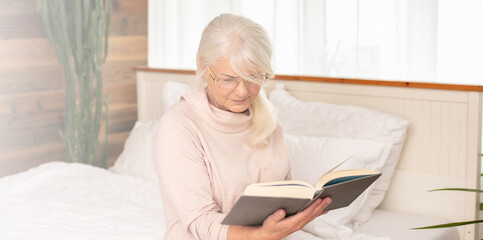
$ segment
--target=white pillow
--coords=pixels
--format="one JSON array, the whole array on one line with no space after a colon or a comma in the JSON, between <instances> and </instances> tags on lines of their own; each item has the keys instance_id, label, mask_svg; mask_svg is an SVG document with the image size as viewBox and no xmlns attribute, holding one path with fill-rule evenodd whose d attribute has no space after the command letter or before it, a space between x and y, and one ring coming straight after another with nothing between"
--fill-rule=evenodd
<instances>
[{"instance_id":1,"label":"white pillow","mask_svg":"<svg viewBox=\"0 0 483 240\"><path fill-rule=\"evenodd\" d=\"M152 120L144 123L139 121L136 122L127 139L124 145L124 149L114 164L109 170L116 173L134 176L153 181L157 183L157 177L154 168L153 147L154 137L158 121L156 120ZM181 96L192 91L188 84L171 81L167 81L163 87L162 93L163 109L167 109L174 104L179 101Z\"/></svg>"},{"instance_id":2,"label":"white pillow","mask_svg":"<svg viewBox=\"0 0 483 240\"><path fill-rule=\"evenodd\" d=\"M157 120L153 120L144 123L139 121L136 122L127 139L124 145L124 149L114 164L109 170L116 173L139 177L145 179L152 181L157 182L157 177L154 170L153 149L154 136L158 122Z\"/></svg>"},{"instance_id":3,"label":"white pillow","mask_svg":"<svg viewBox=\"0 0 483 240\"><path fill-rule=\"evenodd\" d=\"M273 105L277 108L280 125L286 134L317 137L321 136L360 139L392 144L390 151L384 164L381 171L384 174L375 182L363 207L352 217L350 225L354 228L356 228L370 217L371 213L382 201L389 185L400 155L406 136L406 132L409 122L401 117L365 108L349 105L342 105L320 102L304 102L292 96L289 92L285 90L283 85L279 84L270 94L269 98Z\"/></svg>"},{"instance_id":4,"label":"white pillow","mask_svg":"<svg viewBox=\"0 0 483 240\"><path fill-rule=\"evenodd\" d=\"M292 175L293 179L305 181L309 183L314 184L321 175L342 161L350 157L350 160L339 166L338 170L346 169L363 168L371 169L375 171L381 171L389 154L392 144L360 139L341 138L331 137L312 137L292 135L287 133L283 136L290 156ZM330 238L338 238L351 235L353 231L350 225L351 220L355 214L361 210L368 199L369 193L373 188L374 184L369 189L362 193L352 204L347 207L331 211L327 214L316 219L306 226L304 230L325 239Z\"/></svg>"},{"instance_id":5,"label":"white pillow","mask_svg":"<svg viewBox=\"0 0 483 240\"><path fill-rule=\"evenodd\" d=\"M169 81L168 80L163 87L162 94L163 105L163 109L166 109L173 105L179 101L181 96L185 94L190 93L192 90L188 84L179 82Z\"/></svg>"}]
</instances>

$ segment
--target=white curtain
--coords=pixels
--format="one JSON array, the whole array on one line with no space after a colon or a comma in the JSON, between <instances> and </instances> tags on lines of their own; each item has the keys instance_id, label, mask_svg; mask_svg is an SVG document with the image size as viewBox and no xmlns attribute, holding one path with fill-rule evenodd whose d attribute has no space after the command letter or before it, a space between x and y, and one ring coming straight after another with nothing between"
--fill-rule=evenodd
<instances>
[{"instance_id":1,"label":"white curtain","mask_svg":"<svg viewBox=\"0 0 483 240\"><path fill-rule=\"evenodd\" d=\"M195 69L195 56L202 30L210 20L221 13L228 12L245 16L259 23L266 28L272 40L274 49L273 66L277 74L287 74L409 81L437 82L467 84L483 84L483 31L483 1L479 0L282 0L149 0L149 42L148 65L155 68Z\"/></svg>"}]
</instances>

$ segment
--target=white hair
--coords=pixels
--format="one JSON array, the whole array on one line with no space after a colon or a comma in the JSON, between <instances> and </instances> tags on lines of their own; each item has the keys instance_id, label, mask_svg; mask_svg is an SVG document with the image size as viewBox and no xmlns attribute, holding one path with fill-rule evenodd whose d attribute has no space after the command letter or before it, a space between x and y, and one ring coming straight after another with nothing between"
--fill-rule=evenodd
<instances>
[{"instance_id":1,"label":"white hair","mask_svg":"<svg viewBox=\"0 0 483 240\"><path fill-rule=\"evenodd\" d=\"M229 14L221 14L215 18L207 25L202 34L197 55L197 71L196 76L197 86L201 88L206 87L206 83L204 79L207 69L219 60L225 58L229 59L233 71L241 77L248 80L252 78L251 73L255 72L260 73L264 73L269 79L275 77L271 65L272 50L270 40L266 31L262 26L245 17ZM269 142L271 136L277 125L274 109L272 105L263 94L259 94L251 106L253 116L252 121L253 129L246 142L251 146L266 146Z\"/></svg>"}]
</instances>

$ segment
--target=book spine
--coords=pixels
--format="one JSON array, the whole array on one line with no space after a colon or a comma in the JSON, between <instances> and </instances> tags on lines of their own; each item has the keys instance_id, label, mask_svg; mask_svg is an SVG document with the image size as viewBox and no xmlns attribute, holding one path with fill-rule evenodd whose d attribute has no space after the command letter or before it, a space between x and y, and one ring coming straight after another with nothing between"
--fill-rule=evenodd
<instances>
[{"instance_id":1,"label":"book spine","mask_svg":"<svg viewBox=\"0 0 483 240\"><path fill-rule=\"evenodd\" d=\"M314 197L301 208L297 211L297 213L302 211L312 204L313 202L321 196L324 190L325 189L321 189L321 190L315 192Z\"/></svg>"}]
</instances>

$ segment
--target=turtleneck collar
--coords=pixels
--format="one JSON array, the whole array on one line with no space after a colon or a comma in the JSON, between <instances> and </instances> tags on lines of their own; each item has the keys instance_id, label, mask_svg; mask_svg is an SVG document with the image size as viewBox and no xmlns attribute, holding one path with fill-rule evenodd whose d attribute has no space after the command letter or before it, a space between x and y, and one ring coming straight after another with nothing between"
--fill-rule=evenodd
<instances>
[{"instance_id":1,"label":"turtleneck collar","mask_svg":"<svg viewBox=\"0 0 483 240\"><path fill-rule=\"evenodd\" d=\"M249 127L252 121L252 110L250 106L246 111L242 113L236 113L228 111L222 110L210 104L206 92L204 88L186 95L182 96L182 99L185 99L190 106L199 117L204 122L212 128L218 131L228 133L235 133L244 130Z\"/></svg>"}]
</instances>

